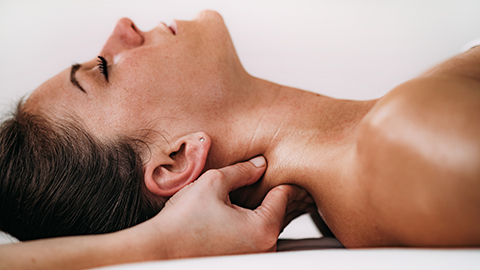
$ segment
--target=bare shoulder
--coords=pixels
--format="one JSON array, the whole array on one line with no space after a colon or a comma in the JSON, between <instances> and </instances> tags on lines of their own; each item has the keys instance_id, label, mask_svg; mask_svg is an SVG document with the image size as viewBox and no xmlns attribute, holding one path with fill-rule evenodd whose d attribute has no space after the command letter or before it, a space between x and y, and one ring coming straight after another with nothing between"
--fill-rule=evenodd
<instances>
[{"instance_id":1,"label":"bare shoulder","mask_svg":"<svg viewBox=\"0 0 480 270\"><path fill-rule=\"evenodd\" d=\"M397 87L380 100L365 117L359 127L356 150L358 180L369 206L363 213L373 220L377 230L386 232L384 245L431 246L480 246L480 82L473 77L454 74L433 75L412 80ZM367 241L361 245L369 245Z\"/></svg>"},{"instance_id":2,"label":"bare shoulder","mask_svg":"<svg viewBox=\"0 0 480 270\"><path fill-rule=\"evenodd\" d=\"M460 76L444 75L415 79L398 86L379 101L364 119L362 124L374 129L394 142L415 144L416 149L431 159L434 157L430 154L448 155L444 161L453 160L466 162L471 161L480 161L472 158L480 159L480 81ZM435 149L428 149L427 146L435 146Z\"/></svg>"},{"instance_id":3,"label":"bare shoulder","mask_svg":"<svg viewBox=\"0 0 480 270\"><path fill-rule=\"evenodd\" d=\"M480 96L480 81L464 77L448 75L414 79L398 86L379 101L361 123L373 127L381 128L391 136L410 134L416 134L414 142L428 142L432 144L433 140L447 140L452 143L443 147L453 146L458 147L464 144L474 143L468 149L475 150L471 147L480 143ZM464 149L463 153L469 152L474 153L476 152Z\"/></svg>"}]
</instances>

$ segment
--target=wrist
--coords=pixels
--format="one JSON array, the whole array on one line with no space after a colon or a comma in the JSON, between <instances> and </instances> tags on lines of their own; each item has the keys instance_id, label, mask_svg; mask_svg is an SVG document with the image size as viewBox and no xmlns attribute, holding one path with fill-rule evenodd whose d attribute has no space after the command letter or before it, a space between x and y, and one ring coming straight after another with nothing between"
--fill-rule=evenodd
<instances>
[{"instance_id":1,"label":"wrist","mask_svg":"<svg viewBox=\"0 0 480 270\"><path fill-rule=\"evenodd\" d=\"M125 258L128 258L133 262L157 260L165 260L173 258L171 257L168 251L169 245L167 244L166 235L158 224L152 220L150 220L145 222L124 230L115 233L115 241L117 246L121 246L121 251L125 256Z\"/></svg>"}]
</instances>

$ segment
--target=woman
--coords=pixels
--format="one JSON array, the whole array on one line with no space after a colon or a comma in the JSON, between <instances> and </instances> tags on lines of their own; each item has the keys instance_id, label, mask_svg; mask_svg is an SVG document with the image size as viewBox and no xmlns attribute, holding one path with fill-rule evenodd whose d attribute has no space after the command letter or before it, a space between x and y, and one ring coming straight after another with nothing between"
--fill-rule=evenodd
<instances>
[{"instance_id":1,"label":"woman","mask_svg":"<svg viewBox=\"0 0 480 270\"><path fill-rule=\"evenodd\" d=\"M216 12L204 12L195 21L175 21L170 27L162 24L150 32L140 32L129 19L121 19L98 57L81 65L74 65L37 88L20 109L16 120L4 126L11 128L2 134L3 153L11 150L1 165L11 179L34 177L26 193L14 180L2 185L10 186L8 203L16 212L4 214L2 209L2 229L24 235L23 239L120 230L152 217L163 205L164 201L199 177L207 169L218 168L264 154L269 165L261 182L233 194L233 201L248 207L256 207L272 187L288 183L302 187L312 195L320 213L336 237L347 247L368 247L368 246L478 246L480 244L480 141L477 136L480 124L476 116L480 107L477 58L480 52L476 48L445 63L427 75L398 86L379 101L342 101L257 79L246 73L239 61L222 18ZM15 122L29 128L23 141L31 142L31 149L10 142L20 136L11 134ZM26 163L12 157L25 157L33 151L34 154L28 164L35 168L13 175L11 167L17 165L16 172ZM40 224L35 231L20 224ZM35 187L46 187L41 193Z\"/></svg>"}]
</instances>

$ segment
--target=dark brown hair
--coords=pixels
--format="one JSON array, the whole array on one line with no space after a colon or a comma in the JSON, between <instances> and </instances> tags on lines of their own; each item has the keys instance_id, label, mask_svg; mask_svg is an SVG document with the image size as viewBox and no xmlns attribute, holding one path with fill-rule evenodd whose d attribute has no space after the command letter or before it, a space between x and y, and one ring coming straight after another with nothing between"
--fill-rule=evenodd
<instances>
[{"instance_id":1,"label":"dark brown hair","mask_svg":"<svg viewBox=\"0 0 480 270\"><path fill-rule=\"evenodd\" d=\"M70 121L63 123L54 122L43 116L31 114L22 110L22 103L18 104L16 112L0 125L0 229L23 241L50 237L105 233L120 230L142 222L152 217L159 212L163 204L154 200L146 194L143 182L143 168L139 152L138 141L128 138L119 138L107 143L102 142L86 132L80 124Z\"/></svg>"}]
</instances>

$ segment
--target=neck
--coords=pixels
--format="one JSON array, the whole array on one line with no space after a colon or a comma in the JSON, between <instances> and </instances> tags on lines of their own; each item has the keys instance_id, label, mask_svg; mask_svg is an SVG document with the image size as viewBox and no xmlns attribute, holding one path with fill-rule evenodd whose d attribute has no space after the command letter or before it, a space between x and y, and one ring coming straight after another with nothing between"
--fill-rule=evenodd
<instances>
[{"instance_id":1,"label":"neck","mask_svg":"<svg viewBox=\"0 0 480 270\"><path fill-rule=\"evenodd\" d=\"M243 189L236 193L232 199L245 206L254 207L258 205L268 191L275 186L283 184L294 184L304 188L313 195L318 190L322 190L321 186L329 184L339 178L349 153L354 145L357 126L366 113L371 109L376 101L355 101L334 99L310 92L279 85L259 79L252 78L247 90L234 92L244 94L232 99L235 103L230 105L232 109L228 115L229 120L220 132L214 132L220 136L214 137L208 167L212 168L225 166L257 156L262 154L267 159L268 167L263 179L254 185Z\"/></svg>"}]
</instances>

